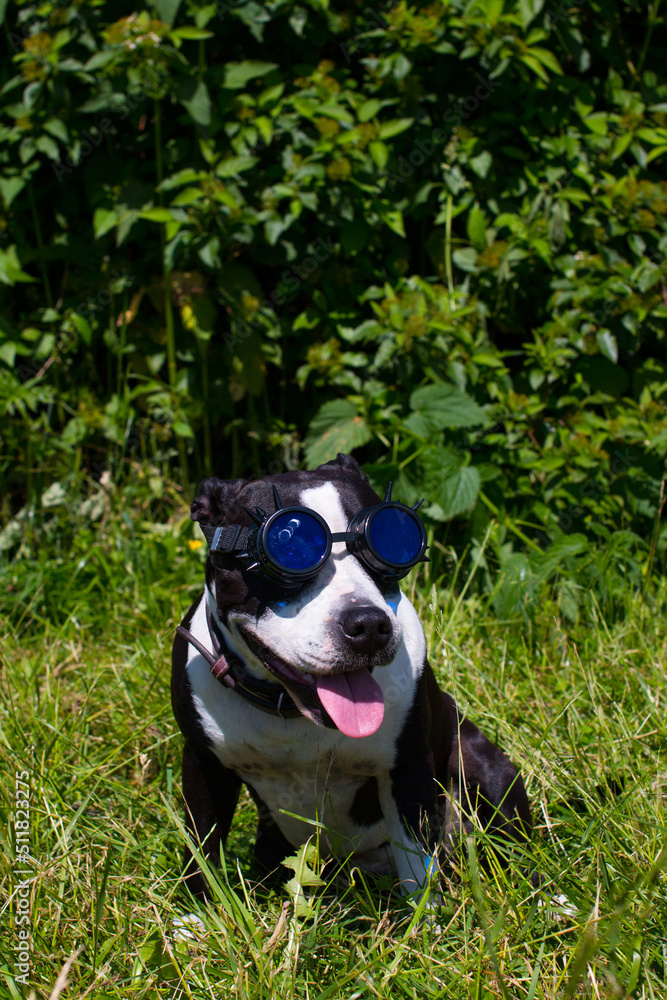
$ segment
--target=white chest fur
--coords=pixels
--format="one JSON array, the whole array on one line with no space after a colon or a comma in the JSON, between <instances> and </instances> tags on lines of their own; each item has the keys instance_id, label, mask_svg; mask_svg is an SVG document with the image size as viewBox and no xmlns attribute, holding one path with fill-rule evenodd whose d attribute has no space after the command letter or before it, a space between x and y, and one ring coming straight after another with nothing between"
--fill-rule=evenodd
<instances>
[{"instance_id":1,"label":"white chest fur","mask_svg":"<svg viewBox=\"0 0 667 1000\"><path fill-rule=\"evenodd\" d=\"M397 741L411 705L424 660L425 646L423 632L412 605L402 596L395 611L404 635L392 664L375 668L374 675L384 693L385 713L381 726L373 735L358 739L345 736L337 730L321 728L305 718L284 719L261 712L214 678L205 659L189 646L187 668L195 707L212 750L223 764L233 770L257 791L286 839L296 847L316 831L310 820L326 826L323 836L327 848L340 857L372 851L388 839L401 838L400 825L392 807L389 775L395 761ZM356 794L370 777L376 777L384 820L369 826L361 825L350 815ZM191 631L206 647L210 645L205 613L205 594L192 618Z\"/></svg>"}]
</instances>

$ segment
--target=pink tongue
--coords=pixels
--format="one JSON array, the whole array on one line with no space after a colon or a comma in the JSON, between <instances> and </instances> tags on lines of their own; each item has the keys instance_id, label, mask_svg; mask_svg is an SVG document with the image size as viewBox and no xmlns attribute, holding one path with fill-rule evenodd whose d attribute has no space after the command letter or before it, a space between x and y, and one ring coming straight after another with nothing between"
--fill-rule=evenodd
<instances>
[{"instance_id":1,"label":"pink tongue","mask_svg":"<svg viewBox=\"0 0 667 1000\"><path fill-rule=\"evenodd\" d=\"M382 722L384 714L384 703L381 688L365 667L352 672L317 677L317 694L323 706L339 730L346 735L353 737L364 737L376 732Z\"/></svg>"}]
</instances>

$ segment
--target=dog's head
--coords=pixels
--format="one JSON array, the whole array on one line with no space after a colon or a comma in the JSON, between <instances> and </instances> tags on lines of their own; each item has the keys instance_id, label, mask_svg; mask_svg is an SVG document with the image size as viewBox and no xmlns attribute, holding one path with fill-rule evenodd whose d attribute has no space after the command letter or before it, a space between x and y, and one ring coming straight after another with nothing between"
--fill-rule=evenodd
<instances>
[{"instance_id":1,"label":"dog's head","mask_svg":"<svg viewBox=\"0 0 667 1000\"><path fill-rule=\"evenodd\" d=\"M279 679L304 714L320 724L333 725L352 737L371 734L380 726L384 712L382 692L372 672L393 662L403 634L396 612L400 594L397 583L388 583L349 552L345 542L333 542L330 556L317 575L297 589L287 588L247 569L238 555L217 555L207 561L207 595L226 643L257 677ZM199 495L191 506L191 517L204 526L253 525L245 507L254 510L257 506L271 513L274 508L273 486L278 487L283 506L298 505L315 511L325 520L332 533L345 532L353 516L380 501L352 457L343 455L311 472L293 471L253 481L206 479L201 485Z\"/></svg>"}]
</instances>

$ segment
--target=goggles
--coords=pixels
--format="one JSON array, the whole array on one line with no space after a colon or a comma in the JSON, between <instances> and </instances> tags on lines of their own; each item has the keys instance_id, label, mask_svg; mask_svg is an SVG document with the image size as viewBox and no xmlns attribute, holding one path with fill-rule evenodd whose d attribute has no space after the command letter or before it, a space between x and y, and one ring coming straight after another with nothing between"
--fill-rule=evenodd
<instances>
[{"instance_id":1,"label":"goggles","mask_svg":"<svg viewBox=\"0 0 667 1000\"><path fill-rule=\"evenodd\" d=\"M393 582L403 578L416 563L426 560L427 537L424 525L416 511L423 501L419 501L413 508L391 500L391 482L383 501L354 515L345 532L332 533L324 519L315 511L299 505L284 506L275 484L273 488L275 511L269 516L259 506L253 511L242 505L254 523L249 527L231 524L223 527L200 526L215 562L215 555L230 555L246 562L245 568L287 588L296 588L315 576L328 560L333 542L345 542L348 548L365 566L388 582Z\"/></svg>"}]
</instances>

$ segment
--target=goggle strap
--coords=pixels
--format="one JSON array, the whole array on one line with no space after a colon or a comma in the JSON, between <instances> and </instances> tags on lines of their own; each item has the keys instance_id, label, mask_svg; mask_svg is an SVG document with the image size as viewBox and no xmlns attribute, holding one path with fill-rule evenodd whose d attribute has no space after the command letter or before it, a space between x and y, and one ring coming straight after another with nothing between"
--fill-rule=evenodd
<instances>
[{"instance_id":1,"label":"goggle strap","mask_svg":"<svg viewBox=\"0 0 667 1000\"><path fill-rule=\"evenodd\" d=\"M231 554L245 549L250 528L234 525L216 527L205 525L199 525L207 541L211 553Z\"/></svg>"}]
</instances>

